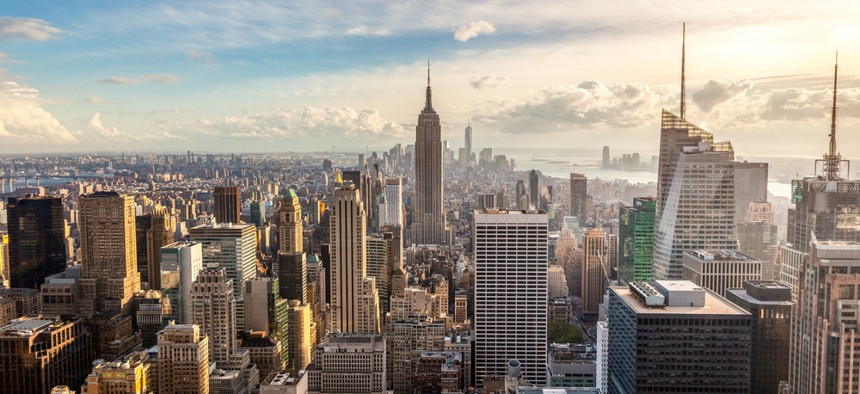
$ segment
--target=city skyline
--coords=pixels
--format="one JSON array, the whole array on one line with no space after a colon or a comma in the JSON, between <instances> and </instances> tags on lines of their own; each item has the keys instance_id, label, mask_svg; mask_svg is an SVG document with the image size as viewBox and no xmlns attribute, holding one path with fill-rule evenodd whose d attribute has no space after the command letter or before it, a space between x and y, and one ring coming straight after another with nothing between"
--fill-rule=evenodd
<instances>
[{"instance_id":1,"label":"city skyline","mask_svg":"<svg viewBox=\"0 0 860 394\"><path fill-rule=\"evenodd\" d=\"M610 6L581 2L514 5L490 2L466 4L437 3L343 5L191 2L182 4L148 3L12 4L0 19L0 153L147 150L265 151L358 150L410 141L423 82L423 64L431 58L440 113L445 113L441 134L455 148L463 145L462 131L471 119L476 148L503 137L509 146L540 148L558 147L549 141L596 141L625 149L647 143L655 154L660 107L677 112L681 22L687 21L687 118L734 141L740 154L783 154L788 150L797 156L818 156L826 138L830 91L828 76L835 50L842 49L839 101L841 130L852 129L860 115L859 57L851 48L860 40L850 18L860 6L848 1L824 11L800 2L732 7L714 1L688 11L670 4L662 9L645 5ZM852 158L860 139L843 132L843 156ZM776 138L784 142L778 147L766 143Z\"/></svg>"}]
</instances>

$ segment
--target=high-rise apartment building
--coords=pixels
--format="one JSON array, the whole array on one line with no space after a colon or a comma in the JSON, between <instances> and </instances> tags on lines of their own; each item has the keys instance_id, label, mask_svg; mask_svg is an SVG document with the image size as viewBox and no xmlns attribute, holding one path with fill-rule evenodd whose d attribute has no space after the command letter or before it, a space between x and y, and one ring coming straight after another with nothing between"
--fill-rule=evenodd
<instances>
[{"instance_id":1,"label":"high-rise apartment building","mask_svg":"<svg viewBox=\"0 0 860 394\"><path fill-rule=\"evenodd\" d=\"M63 385L78 387L88 373L94 358L91 335L85 328L80 320L72 321L50 320L26 317L0 325L0 391L9 393L30 394L40 394L49 392L54 386Z\"/></svg>"},{"instance_id":2,"label":"high-rise apartment building","mask_svg":"<svg viewBox=\"0 0 860 394\"><path fill-rule=\"evenodd\" d=\"M217 223L233 223L237 224L241 222L240 218L241 210L241 193L238 186L220 186L215 188L214 193L214 215Z\"/></svg>"},{"instance_id":3,"label":"high-rise apartment building","mask_svg":"<svg viewBox=\"0 0 860 394\"><path fill-rule=\"evenodd\" d=\"M697 285L704 287L724 297L728 288L741 288L746 281L761 281L762 262L744 254L733 250L693 250L684 252L682 279L690 281Z\"/></svg>"},{"instance_id":4,"label":"high-rise apartment building","mask_svg":"<svg viewBox=\"0 0 860 394\"><path fill-rule=\"evenodd\" d=\"M858 329L858 297L860 287L860 243L852 241L818 241L813 238L810 247L808 257L802 261L796 306L792 313L791 348L789 359L789 383L792 393L860 393L860 365L856 361L860 356L860 349L857 345Z\"/></svg>"},{"instance_id":5,"label":"high-rise apartment building","mask_svg":"<svg viewBox=\"0 0 860 394\"><path fill-rule=\"evenodd\" d=\"M570 175L570 215L577 217L580 228L585 228L587 223L586 203L587 197L587 179L584 174L572 173Z\"/></svg>"},{"instance_id":6,"label":"high-rise apartment building","mask_svg":"<svg viewBox=\"0 0 860 394\"><path fill-rule=\"evenodd\" d=\"M171 224L171 217L165 208L158 208L152 213L135 217L135 224L136 244L138 268L142 282L147 282L150 289L161 290L160 260L160 248L173 242L174 237Z\"/></svg>"},{"instance_id":7,"label":"high-rise apartment building","mask_svg":"<svg viewBox=\"0 0 860 394\"><path fill-rule=\"evenodd\" d=\"M584 315L592 317L596 316L599 312L599 306L603 299L608 280L608 270L605 241L605 234L602 230L594 229L587 229L583 236L581 282L581 308Z\"/></svg>"},{"instance_id":8,"label":"high-rise apartment building","mask_svg":"<svg viewBox=\"0 0 860 394\"><path fill-rule=\"evenodd\" d=\"M546 213L539 211L475 210L474 226L475 276L475 362L477 387L483 387L484 379L491 376L505 376L508 360L518 360L522 365L522 376L532 384L543 385L546 380L547 275L548 261L548 219Z\"/></svg>"},{"instance_id":9,"label":"high-rise apartment building","mask_svg":"<svg viewBox=\"0 0 860 394\"><path fill-rule=\"evenodd\" d=\"M313 362L307 367L308 379L308 393L319 394L332 394L350 392L356 392L372 394L381 394L386 393L386 339L380 334L362 334L330 333L323 342L315 348Z\"/></svg>"},{"instance_id":10,"label":"high-rise apartment building","mask_svg":"<svg viewBox=\"0 0 860 394\"><path fill-rule=\"evenodd\" d=\"M737 249L735 220L734 150L729 142L714 143L712 135L664 109L662 116L661 143L656 224L654 246L654 279L681 279L684 251L699 249Z\"/></svg>"},{"instance_id":11,"label":"high-rise apartment building","mask_svg":"<svg viewBox=\"0 0 860 394\"><path fill-rule=\"evenodd\" d=\"M182 324L190 324L192 320L191 295L192 284L196 280L199 273L203 268L202 244L193 242L176 242L160 248L160 270L162 290L162 297L166 298L169 308L165 316L166 320L172 320Z\"/></svg>"},{"instance_id":12,"label":"high-rise apartment building","mask_svg":"<svg viewBox=\"0 0 860 394\"><path fill-rule=\"evenodd\" d=\"M651 197L634 198L632 207L625 206L621 208L619 220L619 246L618 279L623 283L628 283L632 281L643 281L650 282L652 278L653 264L654 231L655 221L656 199Z\"/></svg>"},{"instance_id":13,"label":"high-rise apartment building","mask_svg":"<svg viewBox=\"0 0 860 394\"><path fill-rule=\"evenodd\" d=\"M790 288L776 281L748 281L743 284L743 288L731 288L726 291L728 300L750 312L752 317L751 346L751 393L778 394L780 382L788 380L791 328L791 313L793 305Z\"/></svg>"},{"instance_id":14,"label":"high-rise apartment building","mask_svg":"<svg viewBox=\"0 0 860 394\"><path fill-rule=\"evenodd\" d=\"M439 116L433 108L432 103L429 70L428 66L428 75L425 106L419 116L416 128L415 157L415 193L411 239L413 244L446 244L446 229L443 205L443 154L441 134L441 125Z\"/></svg>"},{"instance_id":15,"label":"high-rise apartment building","mask_svg":"<svg viewBox=\"0 0 860 394\"><path fill-rule=\"evenodd\" d=\"M665 393L668 387L674 392L687 392L750 393L751 327L751 314L719 296L688 281L665 281L657 280L653 286L644 282L630 282L629 287L613 286L608 290L608 308L606 317L608 329L608 393Z\"/></svg>"},{"instance_id":16,"label":"high-rise apartment building","mask_svg":"<svg viewBox=\"0 0 860 394\"><path fill-rule=\"evenodd\" d=\"M329 226L330 236L330 266L329 285L331 293L331 330L347 333L354 332L380 332L377 292L374 279L367 276L366 259L366 218L359 191L353 186L346 186L335 190Z\"/></svg>"},{"instance_id":17,"label":"high-rise apartment building","mask_svg":"<svg viewBox=\"0 0 860 394\"><path fill-rule=\"evenodd\" d=\"M225 269L227 277L233 283L233 294L236 299L237 329L241 331L244 327L244 282L256 277L256 228L250 224L222 223L198 226L190 229L190 241L202 243L203 253L203 266L207 267L213 264Z\"/></svg>"},{"instance_id":18,"label":"high-rise apartment building","mask_svg":"<svg viewBox=\"0 0 860 394\"><path fill-rule=\"evenodd\" d=\"M79 200L80 220L80 241L82 258L81 289L81 313L85 316L91 316L96 312L127 311L132 296L140 290L140 277L137 269L134 202L132 197L111 191L82 195Z\"/></svg>"},{"instance_id":19,"label":"high-rise apartment building","mask_svg":"<svg viewBox=\"0 0 860 394\"><path fill-rule=\"evenodd\" d=\"M192 303L192 324L198 327L209 340L209 355L210 361L225 364L230 362L230 357L237 351L236 334L235 303L232 282L227 278L226 271L222 268L208 267L200 271L197 279L192 285L191 295Z\"/></svg>"},{"instance_id":20,"label":"high-rise apartment building","mask_svg":"<svg viewBox=\"0 0 860 394\"><path fill-rule=\"evenodd\" d=\"M8 267L4 267L4 273L9 272L9 287L37 289L44 283L46 277L63 271L66 266L65 238L63 216L63 208L61 199L52 197L39 197L30 195L24 198L9 197L6 209L8 217L8 254L9 258ZM0 251L4 256L0 256L0 260L4 260L5 252Z\"/></svg>"},{"instance_id":21,"label":"high-rise apartment building","mask_svg":"<svg viewBox=\"0 0 860 394\"><path fill-rule=\"evenodd\" d=\"M188 324L184 325L168 325L158 336L158 390L159 394L209 393L209 373L210 369L209 348L209 341L204 332L196 325Z\"/></svg>"}]
</instances>

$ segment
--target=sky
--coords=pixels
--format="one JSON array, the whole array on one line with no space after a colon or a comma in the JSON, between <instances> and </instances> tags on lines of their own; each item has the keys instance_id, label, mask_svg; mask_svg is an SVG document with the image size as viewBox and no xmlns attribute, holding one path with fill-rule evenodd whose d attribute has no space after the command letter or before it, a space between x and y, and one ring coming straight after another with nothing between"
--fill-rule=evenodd
<instances>
[{"instance_id":1,"label":"sky","mask_svg":"<svg viewBox=\"0 0 860 394\"><path fill-rule=\"evenodd\" d=\"M0 0L0 153L26 153L121 151L223 152L354 151L377 150L414 142L415 124L423 105L429 59L434 105L451 148L463 147L463 127L472 122L475 147L590 150L609 145L615 150L655 155L658 149L660 108L679 112L682 23L686 22L687 120L711 131L717 140L731 140L738 155L818 157L827 149L835 52L839 50L839 149L848 158L860 156L860 1L820 1L678 1L417 1L22 1Z\"/></svg>"}]
</instances>

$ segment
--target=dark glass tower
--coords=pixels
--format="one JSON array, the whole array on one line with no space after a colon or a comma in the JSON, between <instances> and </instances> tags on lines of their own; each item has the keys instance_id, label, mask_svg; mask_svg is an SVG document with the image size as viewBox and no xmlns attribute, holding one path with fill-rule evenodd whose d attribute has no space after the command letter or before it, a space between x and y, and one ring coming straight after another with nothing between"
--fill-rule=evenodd
<instances>
[{"instance_id":1,"label":"dark glass tower","mask_svg":"<svg viewBox=\"0 0 860 394\"><path fill-rule=\"evenodd\" d=\"M28 196L24 198L8 198L8 228L9 232L10 282L11 287L28 288L37 288L44 283L45 277L58 273L64 270L66 266L66 258L64 244L64 230L62 202L59 198Z\"/></svg>"}]
</instances>

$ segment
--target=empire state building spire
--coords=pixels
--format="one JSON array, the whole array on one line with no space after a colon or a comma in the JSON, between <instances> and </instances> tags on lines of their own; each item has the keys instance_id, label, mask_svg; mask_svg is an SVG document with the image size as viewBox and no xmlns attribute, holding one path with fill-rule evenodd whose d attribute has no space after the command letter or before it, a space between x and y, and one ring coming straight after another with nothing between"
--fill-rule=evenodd
<instances>
[{"instance_id":1,"label":"empire state building spire","mask_svg":"<svg viewBox=\"0 0 860 394\"><path fill-rule=\"evenodd\" d=\"M427 113L435 113L435 112L432 106L432 94L430 84L430 64L428 59L427 74L427 82L426 93L425 106L422 112Z\"/></svg>"}]
</instances>

